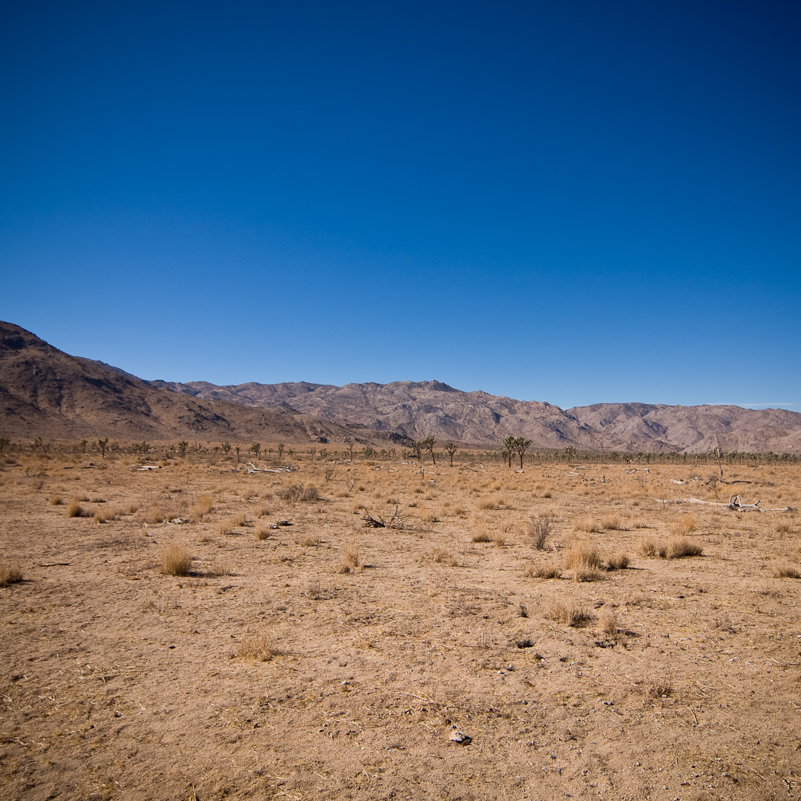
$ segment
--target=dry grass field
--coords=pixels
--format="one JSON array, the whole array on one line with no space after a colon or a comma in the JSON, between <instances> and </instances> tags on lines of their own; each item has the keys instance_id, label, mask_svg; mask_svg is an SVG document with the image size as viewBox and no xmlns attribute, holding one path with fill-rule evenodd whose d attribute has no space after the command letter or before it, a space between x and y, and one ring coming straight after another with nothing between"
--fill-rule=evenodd
<instances>
[{"instance_id":1,"label":"dry grass field","mask_svg":"<svg viewBox=\"0 0 801 801\"><path fill-rule=\"evenodd\" d=\"M717 468L659 465L629 474L621 465L528 464L522 474L499 464L420 465L401 461L326 462L294 455L295 473L234 472L228 459L195 456L165 460L155 471L138 471L132 458L6 456L0 466L0 602L2 630L0 713L0 797L10 799L499 799L784 799L801 797L801 519L796 511L766 510L801 506L801 466L730 467L725 477L738 485L704 484ZM731 511L723 505L734 492L766 511ZM689 497L713 503L664 503Z\"/></svg>"}]
</instances>

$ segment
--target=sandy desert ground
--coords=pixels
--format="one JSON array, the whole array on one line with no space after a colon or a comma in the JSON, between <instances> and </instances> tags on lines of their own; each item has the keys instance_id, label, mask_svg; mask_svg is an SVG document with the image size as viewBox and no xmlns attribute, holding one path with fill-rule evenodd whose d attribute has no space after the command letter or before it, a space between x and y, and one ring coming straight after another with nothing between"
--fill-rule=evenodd
<instances>
[{"instance_id":1,"label":"sandy desert ground","mask_svg":"<svg viewBox=\"0 0 801 801\"><path fill-rule=\"evenodd\" d=\"M801 522L797 511L731 511L723 505L733 493L764 508L801 507L801 466L726 467L727 485L706 483L718 465L654 465L630 474L626 465L527 464L522 474L497 462L463 461L455 465L392 461L336 462L294 454L295 473L233 472L233 460L198 455L153 462L159 469L140 472L133 457L90 455L46 458L7 454L0 463L0 544L2 647L0 723L0 797L11 799L489 799L784 799L801 797ZM392 526L368 528L364 510ZM187 558L188 575L170 575ZM664 503L689 497L713 503Z\"/></svg>"}]
</instances>

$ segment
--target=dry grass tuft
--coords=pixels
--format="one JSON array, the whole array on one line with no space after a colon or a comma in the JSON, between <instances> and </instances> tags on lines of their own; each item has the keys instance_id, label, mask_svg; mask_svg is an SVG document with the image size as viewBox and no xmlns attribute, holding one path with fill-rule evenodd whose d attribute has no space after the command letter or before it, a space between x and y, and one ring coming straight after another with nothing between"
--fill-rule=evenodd
<instances>
[{"instance_id":1,"label":"dry grass tuft","mask_svg":"<svg viewBox=\"0 0 801 801\"><path fill-rule=\"evenodd\" d=\"M583 625L590 621L592 617L589 613L573 601L562 599L557 599L551 603L547 609L545 616L550 619L567 625L573 627L578 627Z\"/></svg>"},{"instance_id":2,"label":"dry grass tuft","mask_svg":"<svg viewBox=\"0 0 801 801\"><path fill-rule=\"evenodd\" d=\"M447 565L452 567L456 567L460 566L460 561L453 553L444 548L435 548L430 553L430 560L436 563Z\"/></svg>"},{"instance_id":3,"label":"dry grass tuft","mask_svg":"<svg viewBox=\"0 0 801 801\"><path fill-rule=\"evenodd\" d=\"M561 571L558 566L554 564L553 564L543 566L539 565L529 565L525 571L525 575L531 578L554 579L561 578Z\"/></svg>"},{"instance_id":4,"label":"dry grass tuft","mask_svg":"<svg viewBox=\"0 0 801 801\"><path fill-rule=\"evenodd\" d=\"M610 637L616 637L618 633L618 624L617 617L614 611L610 610L605 610L601 615L598 622L598 629L600 633Z\"/></svg>"},{"instance_id":5,"label":"dry grass tuft","mask_svg":"<svg viewBox=\"0 0 801 801\"><path fill-rule=\"evenodd\" d=\"M271 535L271 529L263 527L258 527L255 532L255 536L257 540L264 540L268 539Z\"/></svg>"},{"instance_id":6,"label":"dry grass tuft","mask_svg":"<svg viewBox=\"0 0 801 801\"><path fill-rule=\"evenodd\" d=\"M296 539L297 544L303 547L314 547L319 546L321 541L320 537L312 534L300 535L297 540Z\"/></svg>"},{"instance_id":7,"label":"dry grass tuft","mask_svg":"<svg viewBox=\"0 0 801 801\"><path fill-rule=\"evenodd\" d=\"M671 527L671 531L675 536L682 537L686 536L697 530L696 521L694 516L692 513L682 514L679 519L675 521Z\"/></svg>"},{"instance_id":8,"label":"dry grass tuft","mask_svg":"<svg viewBox=\"0 0 801 801\"><path fill-rule=\"evenodd\" d=\"M487 543L492 542L492 538L490 534L486 531L482 531L474 534L472 538L472 542L477 543Z\"/></svg>"},{"instance_id":9,"label":"dry grass tuft","mask_svg":"<svg viewBox=\"0 0 801 801\"><path fill-rule=\"evenodd\" d=\"M611 571L626 569L630 566L630 559L628 555L624 553L620 553L607 558L607 569Z\"/></svg>"},{"instance_id":10,"label":"dry grass tuft","mask_svg":"<svg viewBox=\"0 0 801 801\"><path fill-rule=\"evenodd\" d=\"M320 500L319 488L314 485L305 486L301 484L292 484L281 488L276 493L277 497L283 501L292 502L312 502Z\"/></svg>"},{"instance_id":11,"label":"dry grass tuft","mask_svg":"<svg viewBox=\"0 0 801 801\"><path fill-rule=\"evenodd\" d=\"M191 554L184 545L178 543L174 543L167 546L162 550L161 557L161 568L164 575L183 576L189 575L193 559Z\"/></svg>"},{"instance_id":12,"label":"dry grass tuft","mask_svg":"<svg viewBox=\"0 0 801 801\"><path fill-rule=\"evenodd\" d=\"M595 547L582 542L576 541L565 550L562 557L563 569L570 572L575 581L588 581L599 580L602 575L603 561L599 552Z\"/></svg>"},{"instance_id":13,"label":"dry grass tuft","mask_svg":"<svg viewBox=\"0 0 801 801\"><path fill-rule=\"evenodd\" d=\"M59 495L55 495L50 498L50 504L54 506L62 505L63 501L62 499Z\"/></svg>"},{"instance_id":14,"label":"dry grass tuft","mask_svg":"<svg viewBox=\"0 0 801 801\"><path fill-rule=\"evenodd\" d=\"M281 652L272 640L267 635L261 634L247 637L240 643L236 653L237 657L245 659L251 659L262 662L266 662L281 654Z\"/></svg>"},{"instance_id":15,"label":"dry grass tuft","mask_svg":"<svg viewBox=\"0 0 801 801\"><path fill-rule=\"evenodd\" d=\"M156 524L164 522L167 518L167 516L161 508L157 504L152 504L149 508L146 518L146 522L150 524Z\"/></svg>"},{"instance_id":16,"label":"dry grass tuft","mask_svg":"<svg viewBox=\"0 0 801 801\"><path fill-rule=\"evenodd\" d=\"M616 531L620 530L624 530L624 525L619 514L609 513L611 514L604 515L601 521L601 527L605 530L612 530Z\"/></svg>"},{"instance_id":17,"label":"dry grass tuft","mask_svg":"<svg viewBox=\"0 0 801 801\"><path fill-rule=\"evenodd\" d=\"M602 531L600 524L595 521L590 515L584 515L577 518L574 522L574 528L578 531L584 531L590 533L598 533Z\"/></svg>"},{"instance_id":18,"label":"dry grass tuft","mask_svg":"<svg viewBox=\"0 0 801 801\"><path fill-rule=\"evenodd\" d=\"M342 560L339 567L338 573L348 573L356 571L360 564L360 552L357 544L353 541L348 541L343 548Z\"/></svg>"},{"instance_id":19,"label":"dry grass tuft","mask_svg":"<svg viewBox=\"0 0 801 801\"><path fill-rule=\"evenodd\" d=\"M536 550L545 550L547 540L551 532L551 521L550 517L544 516L537 518L531 518L527 524L527 533L530 538L531 546Z\"/></svg>"},{"instance_id":20,"label":"dry grass tuft","mask_svg":"<svg viewBox=\"0 0 801 801\"><path fill-rule=\"evenodd\" d=\"M4 587L14 583L18 583L24 580L23 574L17 563L13 563L6 566L0 566L0 587Z\"/></svg>"},{"instance_id":21,"label":"dry grass tuft","mask_svg":"<svg viewBox=\"0 0 801 801\"><path fill-rule=\"evenodd\" d=\"M774 568L773 576L777 578L792 578L796 579L801 578L801 572L796 568L789 565Z\"/></svg>"},{"instance_id":22,"label":"dry grass tuft","mask_svg":"<svg viewBox=\"0 0 801 801\"><path fill-rule=\"evenodd\" d=\"M675 535L668 538L666 558L672 559L703 555L703 548L685 536Z\"/></svg>"},{"instance_id":23,"label":"dry grass tuft","mask_svg":"<svg viewBox=\"0 0 801 801\"><path fill-rule=\"evenodd\" d=\"M196 499L193 509L193 515L197 520L201 520L212 512L214 508L213 501L210 495L205 494Z\"/></svg>"},{"instance_id":24,"label":"dry grass tuft","mask_svg":"<svg viewBox=\"0 0 801 801\"><path fill-rule=\"evenodd\" d=\"M80 504L77 500L72 500L68 505L66 511L67 517L72 518L86 517L88 514L84 508Z\"/></svg>"}]
</instances>

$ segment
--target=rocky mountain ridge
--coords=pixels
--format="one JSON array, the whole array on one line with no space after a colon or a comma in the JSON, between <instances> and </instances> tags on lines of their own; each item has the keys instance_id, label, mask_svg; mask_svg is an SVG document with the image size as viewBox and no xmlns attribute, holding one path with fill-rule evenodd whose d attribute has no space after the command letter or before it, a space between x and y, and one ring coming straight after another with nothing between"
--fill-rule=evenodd
<instances>
[{"instance_id":1,"label":"rocky mountain ridge","mask_svg":"<svg viewBox=\"0 0 801 801\"><path fill-rule=\"evenodd\" d=\"M517 400L480 391L464 392L438 381L347 384L341 387L304 382L271 384L250 383L223 387L206 382L147 381L103 363L66 354L23 329L10 323L0 323L0 436L66 438L106 436L122 439L172 439L340 443L349 440L380 447L408 445L432 434L440 444L448 440L481 447L498 447L505 436L523 436L532 440L532 448L636 452L708 452L719 446L723 451L801 453L801 414L780 409L750 410L734 406L676 406L635 403L604 403L564 410L547 402Z\"/></svg>"}]
</instances>

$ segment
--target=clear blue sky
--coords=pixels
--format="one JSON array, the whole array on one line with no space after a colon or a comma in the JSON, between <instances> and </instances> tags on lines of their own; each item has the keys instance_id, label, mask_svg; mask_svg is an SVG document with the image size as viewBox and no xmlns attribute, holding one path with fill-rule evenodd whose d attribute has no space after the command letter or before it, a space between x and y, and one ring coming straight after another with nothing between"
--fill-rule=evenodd
<instances>
[{"instance_id":1,"label":"clear blue sky","mask_svg":"<svg viewBox=\"0 0 801 801\"><path fill-rule=\"evenodd\" d=\"M439 379L454 386L569 406L605 401L781 406L801 412L801 5L789 2L415 2L45 3L33 0L4 9L0 38L0 319L20 324L68 353L103 360L146 378L220 383L306 381L325 383Z\"/></svg>"}]
</instances>

